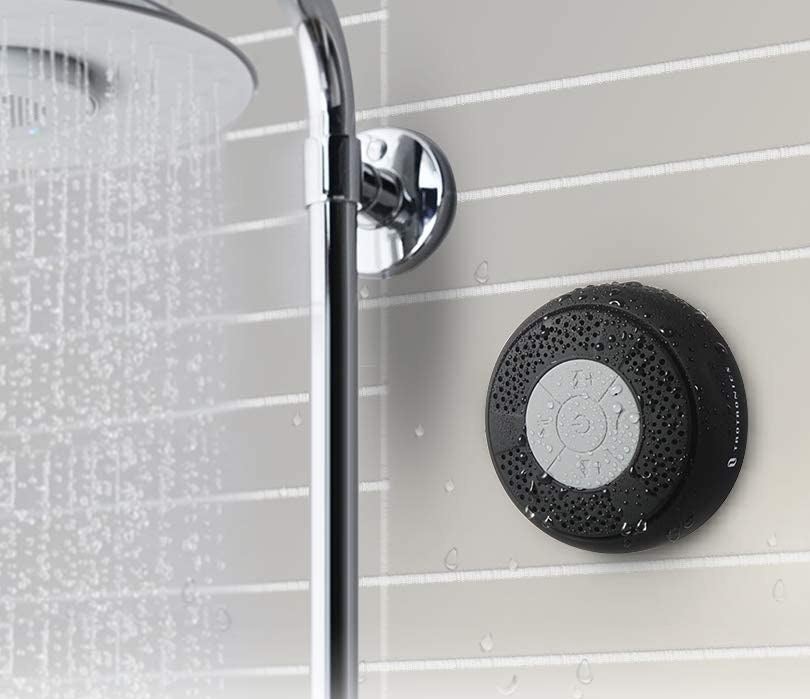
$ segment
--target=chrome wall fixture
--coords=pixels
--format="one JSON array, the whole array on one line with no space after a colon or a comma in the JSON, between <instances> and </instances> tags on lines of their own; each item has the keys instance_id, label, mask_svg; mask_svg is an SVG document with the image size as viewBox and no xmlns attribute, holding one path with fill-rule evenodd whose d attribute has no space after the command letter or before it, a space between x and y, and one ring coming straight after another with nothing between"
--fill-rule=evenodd
<instances>
[{"instance_id":1,"label":"chrome wall fixture","mask_svg":"<svg viewBox=\"0 0 810 699\"><path fill-rule=\"evenodd\" d=\"M290 9L306 75L310 125L306 149L306 201L309 213L311 244L311 502L311 691L313 699L354 699L357 695L358 671L358 612L357 335L357 268L366 276L384 277L412 268L433 251L445 236L454 218L456 199L455 184L446 158L428 138L400 129L374 130L357 137L353 88L347 50L340 22L331 0L284 0ZM358 246L358 210L362 227Z\"/></svg>"}]
</instances>

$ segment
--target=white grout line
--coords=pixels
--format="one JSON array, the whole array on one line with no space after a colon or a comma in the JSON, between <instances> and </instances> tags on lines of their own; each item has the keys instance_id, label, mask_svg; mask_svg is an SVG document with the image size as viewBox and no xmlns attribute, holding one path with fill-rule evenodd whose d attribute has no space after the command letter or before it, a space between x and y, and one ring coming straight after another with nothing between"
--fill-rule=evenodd
<instances>
[{"instance_id":1,"label":"white grout line","mask_svg":"<svg viewBox=\"0 0 810 699\"><path fill-rule=\"evenodd\" d=\"M521 570L483 570L454 573L420 574L392 576L364 577L359 581L361 589L389 589L397 587L438 584L496 582L526 579L539 579L595 575L645 573L649 572L703 570L723 568L760 567L775 565L805 564L810 562L810 551L777 553L707 556L689 559L664 559L634 563L579 564L534 567ZM47 597L0 597L0 602L13 602L17 604L42 604L52 602L76 602L174 597L184 594L181 587L162 587L137 590L126 590L118 592L101 591L91 595L70 595ZM273 581L261 583L195 586L195 594L202 597L225 596L258 596L291 593L308 593L309 579ZM389 484L374 486L381 492L388 492Z\"/></svg>"},{"instance_id":2,"label":"white grout line","mask_svg":"<svg viewBox=\"0 0 810 699\"><path fill-rule=\"evenodd\" d=\"M292 37L295 31L290 27L281 27L260 32L238 35L230 38L230 42L237 46L245 46ZM385 23L388 18L388 12L384 10L364 12L340 17L341 24L344 28L374 23Z\"/></svg>"},{"instance_id":3,"label":"white grout line","mask_svg":"<svg viewBox=\"0 0 810 699\"><path fill-rule=\"evenodd\" d=\"M690 173L805 157L810 156L810 142L791 146L786 146L678 161L578 175L561 177L516 184L478 189L459 193L459 202L470 202L554 191L680 174Z\"/></svg>"},{"instance_id":4,"label":"white grout line","mask_svg":"<svg viewBox=\"0 0 810 699\"><path fill-rule=\"evenodd\" d=\"M302 211L276 217L236 222L200 232L176 236L151 238L89 251L70 253L66 255L49 255L25 258L0 262L0 273L22 271L29 268L46 269L51 265L73 264L116 255L130 255L144 249L149 250L162 247L178 248L187 243L213 237L228 236L256 232L264 232L279 228L283 228L306 222L307 214Z\"/></svg>"},{"instance_id":5,"label":"white grout line","mask_svg":"<svg viewBox=\"0 0 810 699\"><path fill-rule=\"evenodd\" d=\"M561 91L666 75L787 56L810 53L810 40L800 40L731 51L592 73L513 86L486 90L374 108L357 111L357 119L361 121L481 104ZM225 139L233 141L275 135L303 130L306 126L306 121L294 121L232 132Z\"/></svg>"},{"instance_id":6,"label":"white grout line","mask_svg":"<svg viewBox=\"0 0 810 699\"><path fill-rule=\"evenodd\" d=\"M608 270L470 287L414 293L366 300L361 306L362 310L394 308L409 305L462 300L530 292L540 290L583 286L595 284L636 280L647 277L662 276L727 269L810 259L810 246L774 251L751 253L657 264L637 267Z\"/></svg>"},{"instance_id":7,"label":"white grout line","mask_svg":"<svg viewBox=\"0 0 810 699\"><path fill-rule=\"evenodd\" d=\"M810 646L796 645L792 646L767 646L681 649L641 651L600 652L573 654L554 654L530 656L510 656L479 658L460 658L366 662L362 666L367 673L393 673L495 669L504 669L575 666L587 659L591 665L638 664L733 660L795 659L810 657Z\"/></svg>"},{"instance_id":8,"label":"white grout line","mask_svg":"<svg viewBox=\"0 0 810 699\"><path fill-rule=\"evenodd\" d=\"M299 132L304 131L308 124L307 120L299 120L290 122L236 130L226 133L224 141L228 142L233 142Z\"/></svg>"},{"instance_id":9,"label":"white grout line","mask_svg":"<svg viewBox=\"0 0 810 699\"><path fill-rule=\"evenodd\" d=\"M88 517L106 513L137 512L148 510L168 510L187 507L275 502L288 500L305 499L309 497L309 486L292 486L278 488L173 498L136 500L105 504L94 504L76 507L55 506L47 509L10 509L0 508L0 519L14 518L23 521L29 518L58 518L82 515ZM359 490L360 494L382 494L390 491L390 483L386 480L360 482Z\"/></svg>"},{"instance_id":10,"label":"white grout line","mask_svg":"<svg viewBox=\"0 0 810 699\"><path fill-rule=\"evenodd\" d=\"M306 404L310 401L308 392L296 394L280 394L222 402L217 404L184 410L168 410L161 412L124 418L107 418L62 424L46 427L32 427L0 432L0 438L14 438L41 435L58 435L77 432L170 422L266 409ZM370 386L360 388L359 395L360 399L379 397L387 394L387 386Z\"/></svg>"},{"instance_id":11,"label":"white grout line","mask_svg":"<svg viewBox=\"0 0 810 699\"><path fill-rule=\"evenodd\" d=\"M810 645L770 646L668 649L641 651L623 651L491 657L422 659L361 662L360 667L362 673L385 674L454 671L578 666L585 659L592 665L613 665L750 660L802 659L810 657ZM195 679L268 679L309 676L308 665L281 665L193 671L176 671L165 673L111 674L64 678L45 678L46 682L58 681L60 685L75 683L125 683L133 679L171 681ZM8 682L19 687L30 683L40 687L42 679L33 677L8 678Z\"/></svg>"},{"instance_id":12,"label":"white grout line","mask_svg":"<svg viewBox=\"0 0 810 699\"><path fill-rule=\"evenodd\" d=\"M612 575L752 567L810 563L810 550L796 552L718 555L687 558L572 564L529 567L513 571L508 569L494 569L381 576L363 578L362 586L370 588L401 587L444 584L476 583L571 577Z\"/></svg>"}]
</instances>

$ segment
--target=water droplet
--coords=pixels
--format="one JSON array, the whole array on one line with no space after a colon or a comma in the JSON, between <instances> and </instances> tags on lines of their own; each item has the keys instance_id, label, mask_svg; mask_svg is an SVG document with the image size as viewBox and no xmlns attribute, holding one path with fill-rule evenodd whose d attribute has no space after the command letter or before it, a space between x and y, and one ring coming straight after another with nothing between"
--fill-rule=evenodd
<instances>
[{"instance_id":1,"label":"water droplet","mask_svg":"<svg viewBox=\"0 0 810 699\"><path fill-rule=\"evenodd\" d=\"M292 423L294 427L299 427L303 424L303 420L302 416L298 413L292 418Z\"/></svg>"},{"instance_id":2,"label":"water droplet","mask_svg":"<svg viewBox=\"0 0 810 699\"><path fill-rule=\"evenodd\" d=\"M481 284L486 284L489 280L489 267L487 261L483 261L476 269L474 275L475 280Z\"/></svg>"},{"instance_id":3,"label":"water droplet","mask_svg":"<svg viewBox=\"0 0 810 699\"><path fill-rule=\"evenodd\" d=\"M781 603L785 601L786 597L786 592L784 580L780 579L776 581L776 582L773 588L772 593L773 598L776 602Z\"/></svg>"},{"instance_id":4,"label":"water droplet","mask_svg":"<svg viewBox=\"0 0 810 699\"><path fill-rule=\"evenodd\" d=\"M670 529L667 535L668 540L673 543L679 540L681 536L681 531L680 527L674 527Z\"/></svg>"},{"instance_id":5,"label":"water droplet","mask_svg":"<svg viewBox=\"0 0 810 699\"><path fill-rule=\"evenodd\" d=\"M616 414L620 414L623 410L623 406L621 404L615 403L617 404L613 404L612 409Z\"/></svg>"},{"instance_id":6,"label":"water droplet","mask_svg":"<svg viewBox=\"0 0 810 699\"><path fill-rule=\"evenodd\" d=\"M596 350L597 351L603 351L604 349L604 344L600 342L594 345L594 347Z\"/></svg>"},{"instance_id":7,"label":"water droplet","mask_svg":"<svg viewBox=\"0 0 810 699\"><path fill-rule=\"evenodd\" d=\"M512 557L509 561L508 566L510 571L514 572L518 570L519 566L518 562L514 559Z\"/></svg>"},{"instance_id":8,"label":"water droplet","mask_svg":"<svg viewBox=\"0 0 810 699\"><path fill-rule=\"evenodd\" d=\"M445 492L449 494L454 492L455 488L455 484L453 480L452 479L448 479L445 483L444 487L445 491Z\"/></svg>"},{"instance_id":9,"label":"water droplet","mask_svg":"<svg viewBox=\"0 0 810 699\"><path fill-rule=\"evenodd\" d=\"M228 609L221 607L215 611L214 618L214 626L217 631L224 633L228 631L232 625L232 619Z\"/></svg>"},{"instance_id":10,"label":"water droplet","mask_svg":"<svg viewBox=\"0 0 810 699\"><path fill-rule=\"evenodd\" d=\"M187 606L193 606L197 601L197 585L195 580L191 578L187 579L182 588L181 595L183 603Z\"/></svg>"},{"instance_id":11,"label":"water droplet","mask_svg":"<svg viewBox=\"0 0 810 699\"><path fill-rule=\"evenodd\" d=\"M480 640L479 644L482 652L487 653L491 653L494 649L494 640L491 634L492 633L488 633Z\"/></svg>"},{"instance_id":12,"label":"water droplet","mask_svg":"<svg viewBox=\"0 0 810 699\"><path fill-rule=\"evenodd\" d=\"M415 428L414 432L416 436L416 437L421 438L425 435L425 428L420 424Z\"/></svg>"},{"instance_id":13,"label":"water droplet","mask_svg":"<svg viewBox=\"0 0 810 699\"><path fill-rule=\"evenodd\" d=\"M497 688L499 693L503 696L509 696L513 695L516 691L518 686L519 681L517 676L513 675L507 684L502 686L499 685Z\"/></svg>"},{"instance_id":14,"label":"water droplet","mask_svg":"<svg viewBox=\"0 0 810 699\"><path fill-rule=\"evenodd\" d=\"M618 396L622 391L623 390L622 385L617 383L613 385L610 391L611 395L616 396Z\"/></svg>"},{"instance_id":15,"label":"water droplet","mask_svg":"<svg viewBox=\"0 0 810 699\"><path fill-rule=\"evenodd\" d=\"M583 689L580 687L574 687L572 694L573 699L584 699L585 694L584 693Z\"/></svg>"},{"instance_id":16,"label":"water droplet","mask_svg":"<svg viewBox=\"0 0 810 699\"><path fill-rule=\"evenodd\" d=\"M445 568L450 571L455 571L458 567L459 553L457 547L452 547L445 557L444 562Z\"/></svg>"},{"instance_id":17,"label":"water droplet","mask_svg":"<svg viewBox=\"0 0 810 699\"><path fill-rule=\"evenodd\" d=\"M550 401L547 404L547 408L549 409L553 409L555 406L554 402Z\"/></svg>"},{"instance_id":18,"label":"water droplet","mask_svg":"<svg viewBox=\"0 0 810 699\"><path fill-rule=\"evenodd\" d=\"M370 295L370 291L368 287L364 285L365 286L362 286L359 293L360 293L360 297L363 299L367 299Z\"/></svg>"},{"instance_id":19,"label":"water droplet","mask_svg":"<svg viewBox=\"0 0 810 699\"><path fill-rule=\"evenodd\" d=\"M589 661L587 659L583 659L578 665L576 674L579 682L585 685L590 685L593 681L593 676Z\"/></svg>"},{"instance_id":20,"label":"water droplet","mask_svg":"<svg viewBox=\"0 0 810 699\"><path fill-rule=\"evenodd\" d=\"M767 545L771 548L775 548L777 545L777 538L775 534L771 534L768 538L767 541Z\"/></svg>"},{"instance_id":21,"label":"water droplet","mask_svg":"<svg viewBox=\"0 0 810 699\"><path fill-rule=\"evenodd\" d=\"M636 425L639 421L639 416L636 414L631 414L629 418L630 422Z\"/></svg>"}]
</instances>

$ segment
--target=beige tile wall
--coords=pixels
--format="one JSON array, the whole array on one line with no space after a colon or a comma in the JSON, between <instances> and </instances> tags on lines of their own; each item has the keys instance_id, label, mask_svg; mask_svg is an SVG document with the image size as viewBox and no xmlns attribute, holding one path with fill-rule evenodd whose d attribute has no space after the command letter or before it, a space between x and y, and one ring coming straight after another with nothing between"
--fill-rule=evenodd
<instances>
[{"instance_id":1,"label":"beige tile wall","mask_svg":"<svg viewBox=\"0 0 810 699\"><path fill-rule=\"evenodd\" d=\"M416 271L384 284L365 284L362 319L361 470L367 492L362 496L362 696L370 697L757 697L768 691L800 697L810 677L810 532L806 494L810 433L804 428L810 243L805 185L810 175L810 100L805 85L810 66L810 6L798 0L539 2L523 0L343 0L338 3L353 60L362 128L384 122L422 130L444 145L454 164L462 199L454 231L437 254ZM484 399L491 369L504 342L526 316L567 287L611 279L639 279L671 290L708 312L738 355L750 396L752 426L745 472L726 506L699 534L660 550L612 559L567 548L530 527L504 496L490 464L483 432ZM222 260L231 274L233 396L307 392L307 251L301 196L304 101L294 43L274 2L177 0L174 7L240 41L260 70L263 89L250 111L229 132L226 144L228 235ZM225 655L236 676L225 684L226 697L306 697L307 609L306 495L307 467L306 404L228 417L226 431L227 487L276 489L279 499L243 508L228 527L234 548L255 557L249 565L229 562L226 584L234 619ZM448 571L444 558L458 552L458 571ZM476 280L476 270L486 261L488 281Z\"/></svg>"}]
</instances>

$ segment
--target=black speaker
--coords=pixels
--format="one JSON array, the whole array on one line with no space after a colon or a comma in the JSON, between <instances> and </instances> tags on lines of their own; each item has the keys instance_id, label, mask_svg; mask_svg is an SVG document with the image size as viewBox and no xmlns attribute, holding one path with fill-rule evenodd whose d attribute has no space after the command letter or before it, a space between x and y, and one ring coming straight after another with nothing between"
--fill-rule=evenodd
<instances>
[{"instance_id":1,"label":"black speaker","mask_svg":"<svg viewBox=\"0 0 810 699\"><path fill-rule=\"evenodd\" d=\"M486 413L488 443L495 470L506 492L528 521L556 539L577 547L600 552L637 551L682 538L704 524L728 497L742 467L747 435L747 407L742 377L728 345L706 316L671 293L634 283L585 287L543 306L520 326L502 350L490 382Z\"/></svg>"}]
</instances>

